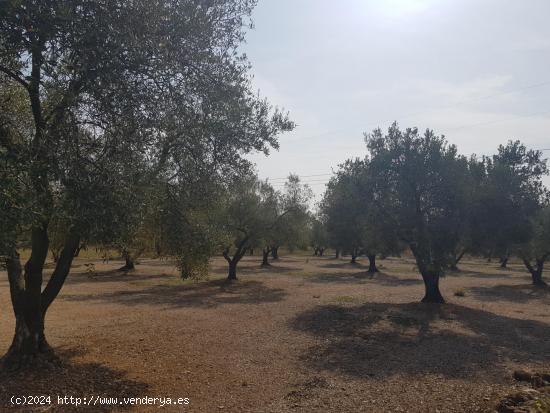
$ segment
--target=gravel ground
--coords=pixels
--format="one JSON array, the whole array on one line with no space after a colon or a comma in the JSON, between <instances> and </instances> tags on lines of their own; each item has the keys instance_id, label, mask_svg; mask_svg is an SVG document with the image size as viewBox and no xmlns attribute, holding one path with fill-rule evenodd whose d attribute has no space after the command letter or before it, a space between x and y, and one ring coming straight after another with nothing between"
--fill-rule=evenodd
<instances>
[{"instance_id":1,"label":"gravel ground","mask_svg":"<svg viewBox=\"0 0 550 413\"><path fill-rule=\"evenodd\" d=\"M135 272L124 274L115 271L122 263L79 258L62 292L47 315L46 335L62 361L45 365L42 373L0 373L0 411L39 412L97 411L168 412L460 412L492 411L502 398L525 387L511 378L515 369L550 371L550 292L530 287L528 275L518 262L512 262L507 270L497 269L498 264L475 260L463 260L460 272L450 273L440 283L448 304L440 306L418 304L424 288L410 258L391 258L379 262L381 273L369 277L365 261L355 265L328 257L284 256L269 269L259 268L260 257L244 257L237 282L228 285L223 279L226 271L223 259L213 260L211 279L197 283L180 281L174 267L167 261L143 259ZM89 397L99 395L115 397L189 397L188 406L105 406L78 407L57 405L57 396ZM0 275L0 352L5 353L11 340L14 323L5 273ZM9 404L10 395L51 395L53 405L14 408ZM89 273L87 263L94 263L95 271Z\"/></svg>"}]
</instances>

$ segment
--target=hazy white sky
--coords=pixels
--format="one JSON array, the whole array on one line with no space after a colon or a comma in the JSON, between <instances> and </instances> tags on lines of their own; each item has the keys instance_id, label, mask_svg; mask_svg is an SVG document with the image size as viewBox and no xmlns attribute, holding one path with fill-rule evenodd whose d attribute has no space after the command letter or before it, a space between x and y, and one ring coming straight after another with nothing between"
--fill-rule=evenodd
<instances>
[{"instance_id":1,"label":"hazy white sky","mask_svg":"<svg viewBox=\"0 0 550 413\"><path fill-rule=\"evenodd\" d=\"M262 155L252 156L262 178L269 177L277 187L290 171L305 177L317 194L321 194L333 168L346 159L366 154L362 134L379 126L385 130L395 119L402 127L417 126L421 129L430 128L444 135L464 153L489 154L509 139L520 139L531 148L550 148L550 0L261 0L253 15L256 28L247 35L246 51L252 63L255 85L271 102L287 109L298 126L295 131L280 138L281 149L266 158Z\"/></svg>"}]
</instances>

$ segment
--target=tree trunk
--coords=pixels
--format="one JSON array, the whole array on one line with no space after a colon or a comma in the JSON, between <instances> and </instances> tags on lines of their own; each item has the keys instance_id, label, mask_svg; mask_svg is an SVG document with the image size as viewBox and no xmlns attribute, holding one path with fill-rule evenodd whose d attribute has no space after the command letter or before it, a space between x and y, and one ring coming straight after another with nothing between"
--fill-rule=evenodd
<instances>
[{"instance_id":1,"label":"tree trunk","mask_svg":"<svg viewBox=\"0 0 550 413\"><path fill-rule=\"evenodd\" d=\"M278 247L273 247L271 252L272 256L272 257L274 260L278 260L279 259L278 252L278 248L280 247L276 246Z\"/></svg>"},{"instance_id":2,"label":"tree trunk","mask_svg":"<svg viewBox=\"0 0 550 413\"><path fill-rule=\"evenodd\" d=\"M86 249L86 247L85 243L82 243L81 245L80 243L76 250L74 254L74 258L79 257L79 255L82 249Z\"/></svg>"},{"instance_id":3,"label":"tree trunk","mask_svg":"<svg viewBox=\"0 0 550 413\"><path fill-rule=\"evenodd\" d=\"M131 270L135 269L135 265L133 259L128 255L129 256L125 257L125 267L127 270Z\"/></svg>"},{"instance_id":4,"label":"tree trunk","mask_svg":"<svg viewBox=\"0 0 550 413\"><path fill-rule=\"evenodd\" d=\"M29 364L42 353L44 353L49 349L44 336L44 324L41 310L40 295L27 290L30 285L26 283L26 279L30 281L31 278L41 277L41 271L38 267L32 268L27 262L24 275L22 270L19 256L15 251L7 261L7 268L13 309L16 320L15 334L10 347L3 360L4 366L9 369L17 369Z\"/></svg>"},{"instance_id":5,"label":"tree trunk","mask_svg":"<svg viewBox=\"0 0 550 413\"><path fill-rule=\"evenodd\" d=\"M427 271L423 271L421 273L425 286L425 296L421 301L424 303L443 303L445 302L440 292L439 287L439 282L440 274L436 272Z\"/></svg>"},{"instance_id":6,"label":"tree trunk","mask_svg":"<svg viewBox=\"0 0 550 413\"><path fill-rule=\"evenodd\" d=\"M262 251L262 261L261 266L270 266L270 264L268 260L271 249L268 248L264 248Z\"/></svg>"},{"instance_id":7,"label":"tree trunk","mask_svg":"<svg viewBox=\"0 0 550 413\"><path fill-rule=\"evenodd\" d=\"M125 265L120 268L119 267L119 271L130 271L135 269L135 264L133 259L130 254L131 253L126 252L123 252L123 256L125 260Z\"/></svg>"},{"instance_id":8,"label":"tree trunk","mask_svg":"<svg viewBox=\"0 0 550 413\"><path fill-rule=\"evenodd\" d=\"M66 240L65 245L59 256L56 266L46 286L42 292L42 272L48 249L47 230L43 228L34 228L32 234L32 249L31 256L25 266L23 274L19 257L15 250L7 261L7 269L13 310L15 315L16 325L13 341L4 359L5 366L9 368L17 368L22 367L45 355L54 355L47 343L44 332L44 323L46 312L60 291L69 272L79 241L79 237L72 229Z\"/></svg>"},{"instance_id":9,"label":"tree trunk","mask_svg":"<svg viewBox=\"0 0 550 413\"><path fill-rule=\"evenodd\" d=\"M232 258L229 255L229 248L225 249L222 254L224 258L225 258L229 265L228 277L227 279L231 281L233 280L237 280L237 265L238 263L249 249L246 244L247 244L249 238L248 236L240 241L234 254Z\"/></svg>"},{"instance_id":10,"label":"tree trunk","mask_svg":"<svg viewBox=\"0 0 550 413\"><path fill-rule=\"evenodd\" d=\"M336 249L335 253L335 257L336 259L340 259L340 249Z\"/></svg>"},{"instance_id":11,"label":"tree trunk","mask_svg":"<svg viewBox=\"0 0 550 413\"><path fill-rule=\"evenodd\" d=\"M155 242L154 248L155 248L156 257L161 257L162 253L162 249L160 240L156 239Z\"/></svg>"},{"instance_id":12,"label":"tree trunk","mask_svg":"<svg viewBox=\"0 0 550 413\"><path fill-rule=\"evenodd\" d=\"M15 334L10 347L4 358L4 366L9 370L22 368L30 365L40 357L53 357L53 351L46 341L44 333L44 321L40 313L30 309L20 308L17 310L25 315L16 316Z\"/></svg>"},{"instance_id":13,"label":"tree trunk","mask_svg":"<svg viewBox=\"0 0 550 413\"><path fill-rule=\"evenodd\" d=\"M229 264L228 280L237 280L237 262L234 260L232 260Z\"/></svg>"},{"instance_id":14,"label":"tree trunk","mask_svg":"<svg viewBox=\"0 0 550 413\"><path fill-rule=\"evenodd\" d=\"M502 257L501 256L500 264L500 268L505 269L503 268L507 268L507 263L509 259L509 257L510 256L506 255Z\"/></svg>"},{"instance_id":15,"label":"tree trunk","mask_svg":"<svg viewBox=\"0 0 550 413\"><path fill-rule=\"evenodd\" d=\"M547 285L545 281L542 278L542 267L541 269L537 269L532 275L532 279L533 285L538 286L545 286Z\"/></svg>"},{"instance_id":16,"label":"tree trunk","mask_svg":"<svg viewBox=\"0 0 550 413\"><path fill-rule=\"evenodd\" d=\"M451 264L450 269L453 271L458 271L458 264L463 257L466 251L467 250L462 250L462 252L457 256L455 255Z\"/></svg>"},{"instance_id":17,"label":"tree trunk","mask_svg":"<svg viewBox=\"0 0 550 413\"><path fill-rule=\"evenodd\" d=\"M528 259L524 257L522 257L523 262L530 273L532 277L532 282L534 286L547 286L546 282L542 278L543 271L544 267L544 263L547 257L540 259L536 259L535 263L535 267L533 267Z\"/></svg>"},{"instance_id":18,"label":"tree trunk","mask_svg":"<svg viewBox=\"0 0 550 413\"><path fill-rule=\"evenodd\" d=\"M59 250L55 249L53 249L51 250L53 262L56 263L58 262L59 258Z\"/></svg>"},{"instance_id":19,"label":"tree trunk","mask_svg":"<svg viewBox=\"0 0 550 413\"><path fill-rule=\"evenodd\" d=\"M314 256L318 256L319 248L315 247L314 250Z\"/></svg>"},{"instance_id":20,"label":"tree trunk","mask_svg":"<svg viewBox=\"0 0 550 413\"><path fill-rule=\"evenodd\" d=\"M356 264L356 260L357 256L355 250L353 253L352 251L351 258L351 264Z\"/></svg>"},{"instance_id":21,"label":"tree trunk","mask_svg":"<svg viewBox=\"0 0 550 413\"><path fill-rule=\"evenodd\" d=\"M320 248L319 251L319 256L323 256L325 248L324 250L324 248Z\"/></svg>"},{"instance_id":22,"label":"tree trunk","mask_svg":"<svg viewBox=\"0 0 550 413\"><path fill-rule=\"evenodd\" d=\"M373 273L379 272L379 271L376 266L376 255L368 255L369 265L368 273L375 274Z\"/></svg>"}]
</instances>

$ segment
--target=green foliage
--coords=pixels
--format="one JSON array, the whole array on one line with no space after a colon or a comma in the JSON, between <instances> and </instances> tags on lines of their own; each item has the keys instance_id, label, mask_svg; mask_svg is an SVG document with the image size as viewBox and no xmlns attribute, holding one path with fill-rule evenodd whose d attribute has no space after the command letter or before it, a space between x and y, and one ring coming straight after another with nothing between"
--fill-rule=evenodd
<instances>
[{"instance_id":1,"label":"green foliage","mask_svg":"<svg viewBox=\"0 0 550 413\"><path fill-rule=\"evenodd\" d=\"M282 193L278 194L276 200L277 218L267 238L267 244L275 248L282 246L286 247L292 251L296 249L303 249L307 247L308 241L309 207L309 203L313 196L313 192L307 184L302 184L298 176L291 174L286 182Z\"/></svg>"},{"instance_id":2,"label":"green foliage","mask_svg":"<svg viewBox=\"0 0 550 413\"><path fill-rule=\"evenodd\" d=\"M452 262L452 256L459 239L459 229L462 224L462 209L464 197L464 181L467 174L467 160L458 154L455 146L447 144L444 138L437 136L431 131L427 130L424 135L420 135L417 129L408 129L401 131L395 123L389 129L386 136L379 129L366 136L367 147L370 151L369 173L373 188L372 195L381 217L393 228L400 239L408 244L415 256L421 272L439 274Z\"/></svg>"},{"instance_id":3,"label":"green foliage","mask_svg":"<svg viewBox=\"0 0 550 413\"><path fill-rule=\"evenodd\" d=\"M222 227L227 236L227 241L223 248L228 253L239 254L244 250L257 247L268 248L284 245L291 248L303 245L304 239L300 231L306 227L308 218L308 204L312 195L311 191L307 185L302 185L298 177L291 175L288 180L282 193L278 192L267 182L259 181L253 174L244 178L238 179L227 191L225 202Z\"/></svg>"},{"instance_id":4,"label":"green foliage","mask_svg":"<svg viewBox=\"0 0 550 413\"><path fill-rule=\"evenodd\" d=\"M25 222L31 221L33 217L33 211L28 201L28 193L29 183L27 173L16 168L20 159L26 156L22 143L32 132L32 118L22 90L0 79L0 230L0 266L5 258L12 255L16 247L19 233Z\"/></svg>"},{"instance_id":5,"label":"green foliage","mask_svg":"<svg viewBox=\"0 0 550 413\"><path fill-rule=\"evenodd\" d=\"M237 251L267 245L271 230L276 223L278 217L277 202L277 192L266 182L258 181L254 175L238 180L229 190L225 203L222 227L227 236L228 243L223 246L225 250L237 249Z\"/></svg>"},{"instance_id":6,"label":"green foliage","mask_svg":"<svg viewBox=\"0 0 550 413\"><path fill-rule=\"evenodd\" d=\"M484 175L479 183L479 189L476 201L475 225L482 249L501 255L508 253L516 249L520 245L528 241L530 236L530 221L547 197L547 192L542 182L542 177L548 173L546 162L542 157L542 151L527 150L525 146L518 141L511 141L505 146L499 146L498 153L490 158L484 158Z\"/></svg>"},{"instance_id":7,"label":"green foliage","mask_svg":"<svg viewBox=\"0 0 550 413\"><path fill-rule=\"evenodd\" d=\"M527 242L519 246L520 254L523 258L530 260L538 260L542 262L546 261L550 256L550 207L547 206L537 211L537 212L533 217L529 226L530 236Z\"/></svg>"},{"instance_id":8,"label":"green foliage","mask_svg":"<svg viewBox=\"0 0 550 413\"><path fill-rule=\"evenodd\" d=\"M325 249L329 244L329 238L327 230L326 225L322 220L317 217L310 217L310 223L311 227L310 232L310 240L311 246L315 249Z\"/></svg>"},{"instance_id":9,"label":"green foliage","mask_svg":"<svg viewBox=\"0 0 550 413\"><path fill-rule=\"evenodd\" d=\"M271 147L277 147L277 135L295 127L285 113L271 105L252 90L246 57L239 51L255 0L232 0L217 2L197 2L193 0L112 2L47 0L49 1L5 2L0 10L0 80L17 99L17 105L11 104L8 133L3 121L0 153L2 164L2 216L7 222L2 231L6 246L29 238L28 229L36 224L41 226L55 220L50 227L53 239L67 231L59 223L77 230L81 237L93 243L136 252L148 247L148 237L158 228L159 214L151 206L150 198L158 185L176 187L199 184L199 192L208 188L207 181L228 179L249 169L250 165L243 155L252 151L268 152ZM24 194L25 207L9 200L15 194ZM33 211L25 217L18 215L18 210ZM21 190L22 181L27 191ZM163 238L156 232L155 239Z\"/></svg>"},{"instance_id":10,"label":"green foliage","mask_svg":"<svg viewBox=\"0 0 550 413\"><path fill-rule=\"evenodd\" d=\"M337 172L336 176L332 178L327 187L324 198L321 204L321 211L325 219L329 240L329 245L336 249L353 252L361 251L369 255L375 255L379 254L388 255L399 251L399 243L395 232L390 224L384 221L373 199L373 187L369 174L369 161L356 159L346 161Z\"/></svg>"}]
</instances>

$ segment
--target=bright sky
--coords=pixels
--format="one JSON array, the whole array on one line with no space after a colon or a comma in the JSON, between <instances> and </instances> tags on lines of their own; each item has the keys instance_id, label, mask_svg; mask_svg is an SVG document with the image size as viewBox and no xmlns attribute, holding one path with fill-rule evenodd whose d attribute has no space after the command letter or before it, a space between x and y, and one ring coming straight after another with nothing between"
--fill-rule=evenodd
<instances>
[{"instance_id":1,"label":"bright sky","mask_svg":"<svg viewBox=\"0 0 550 413\"><path fill-rule=\"evenodd\" d=\"M248 34L246 51L253 66L255 86L273 103L287 109L298 126L295 131L280 138L281 149L267 158L262 155L251 156L258 166L260 176L279 186L290 171L303 176L319 197L333 169L347 158L365 155L362 133L378 127L385 129L396 119L402 128L416 126L423 130L428 127L443 135L463 153L490 154L509 139L520 139L530 148L550 148L550 0L261 0L253 15L256 28Z\"/></svg>"}]
</instances>

